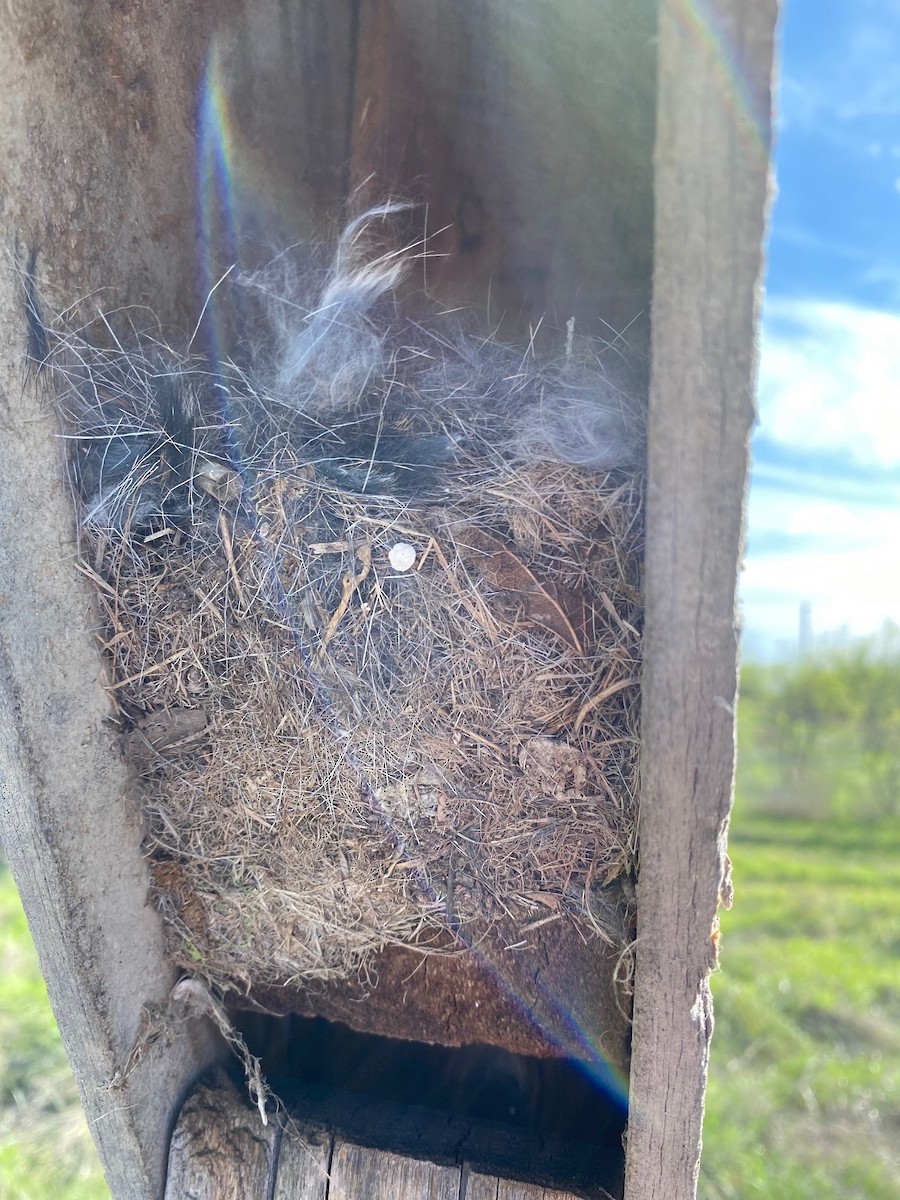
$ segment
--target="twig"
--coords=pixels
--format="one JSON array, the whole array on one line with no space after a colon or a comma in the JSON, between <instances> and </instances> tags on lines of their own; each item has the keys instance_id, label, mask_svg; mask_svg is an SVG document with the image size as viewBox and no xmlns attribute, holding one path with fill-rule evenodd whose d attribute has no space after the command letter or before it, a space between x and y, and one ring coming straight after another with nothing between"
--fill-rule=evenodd
<instances>
[{"instance_id":1,"label":"twig","mask_svg":"<svg viewBox=\"0 0 900 1200\"><path fill-rule=\"evenodd\" d=\"M342 597L323 634L319 648L313 660L313 667L320 666L328 646L335 635L355 592L368 576L371 569L371 545L367 542L356 552L361 564L361 570L356 574L348 574L344 579Z\"/></svg>"},{"instance_id":2,"label":"twig","mask_svg":"<svg viewBox=\"0 0 900 1200\"><path fill-rule=\"evenodd\" d=\"M244 596L234 556L231 538L224 510L219 517L219 525L223 546L232 580L241 608L244 608Z\"/></svg>"}]
</instances>

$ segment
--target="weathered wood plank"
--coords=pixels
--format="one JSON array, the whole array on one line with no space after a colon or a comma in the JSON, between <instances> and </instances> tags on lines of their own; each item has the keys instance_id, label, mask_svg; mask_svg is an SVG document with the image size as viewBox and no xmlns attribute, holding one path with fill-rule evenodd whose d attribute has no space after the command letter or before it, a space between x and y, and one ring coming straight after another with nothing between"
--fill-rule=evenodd
<instances>
[{"instance_id":1,"label":"weathered wood plank","mask_svg":"<svg viewBox=\"0 0 900 1200\"><path fill-rule=\"evenodd\" d=\"M691 1200L695 1196L712 1015L708 978L715 956L716 905L728 886L724 848L732 793L737 640L735 602L753 395L762 239L767 198L770 93L776 1L715 0L695 11L680 0L662 0L659 33L653 338L646 521L646 564L638 924L626 1194L629 1200Z\"/></svg>"},{"instance_id":2,"label":"weathered wood plank","mask_svg":"<svg viewBox=\"0 0 900 1200\"><path fill-rule=\"evenodd\" d=\"M563 1192L537 1185L531 1185L509 1180L498 1180L497 1200L579 1200L573 1193Z\"/></svg>"},{"instance_id":3,"label":"weathered wood plank","mask_svg":"<svg viewBox=\"0 0 900 1200\"><path fill-rule=\"evenodd\" d=\"M499 1181L496 1177L474 1172L468 1173L464 1170L464 1182L461 1200L497 1200L498 1194Z\"/></svg>"},{"instance_id":4,"label":"weathered wood plank","mask_svg":"<svg viewBox=\"0 0 900 1200\"><path fill-rule=\"evenodd\" d=\"M329 1196L359 1200L444 1200L459 1200L460 1186L460 1169L406 1158L383 1151L373 1150L336 1140L332 1160Z\"/></svg>"},{"instance_id":5,"label":"weathered wood plank","mask_svg":"<svg viewBox=\"0 0 900 1200\"><path fill-rule=\"evenodd\" d=\"M272 1200L325 1200L329 1193L329 1172L332 1149L332 1138L324 1133L305 1130L291 1121L285 1129L281 1142L276 1169L275 1186Z\"/></svg>"},{"instance_id":6,"label":"weathered wood plank","mask_svg":"<svg viewBox=\"0 0 900 1200\"><path fill-rule=\"evenodd\" d=\"M160 919L146 903L149 879L140 851L142 825L111 723L88 593L74 569L73 517L51 403L23 365L25 334L22 295L10 255L33 240L40 248L38 275L64 288L67 302L109 285L128 284L134 299L145 300L151 290L163 318L173 315L193 287L191 256L173 213L183 211L188 231L194 227L192 116L207 16L145 4L129 8L102 0L91 6L41 0L9 9L0 23L0 150L4 179L0 237L5 261L0 276L0 418L4 451L0 496L0 832L22 898L53 1005L115 1200L157 1200L162 1190L169 1130L179 1098L191 1079L214 1059L217 1044L193 1021L169 1047L163 1038L129 1076L122 1073L140 1027L143 1004L163 1004L176 976L166 961Z\"/></svg>"},{"instance_id":7,"label":"weathered wood plank","mask_svg":"<svg viewBox=\"0 0 900 1200\"><path fill-rule=\"evenodd\" d=\"M259 1112L248 1105L246 1099L231 1088L201 1086L196 1088L183 1106L171 1138L164 1200L247 1200L269 1196L271 1179L274 1175L278 1130L274 1123L262 1124ZM307 1193L298 1192L296 1198L306 1200ZM318 1194L311 1191L308 1196L312 1199Z\"/></svg>"},{"instance_id":8,"label":"weathered wood plank","mask_svg":"<svg viewBox=\"0 0 900 1200\"><path fill-rule=\"evenodd\" d=\"M574 1194L527 1183L502 1179L477 1173L467 1175L465 1190L461 1200L579 1200Z\"/></svg>"},{"instance_id":9,"label":"weathered wood plank","mask_svg":"<svg viewBox=\"0 0 900 1200\"><path fill-rule=\"evenodd\" d=\"M203 71L214 35L221 39L234 74L234 104L263 130L265 166L292 156L279 178L250 169L256 196L280 213L290 195L297 210L286 225L304 228L330 206L342 180L350 98L352 0L297 4L282 0L173 6L156 0L75 4L63 0L13 5L0 21L0 160L3 164L3 203L0 215L0 430L5 452L0 485L0 832L27 914L53 1005L115 1200L158 1200L163 1188L168 1135L178 1102L190 1082L221 1053L221 1046L199 1021L188 1023L171 1043L162 1037L129 1076L121 1074L141 1024L143 1004L163 1005L176 976L165 960L161 920L147 903L148 877L140 851L141 821L111 723L89 596L73 567L72 515L52 406L23 368L26 323L12 255L34 241L39 249L38 274L65 304L95 294L108 306L148 303L161 322L193 327L200 303L196 213L197 103ZM266 78L273 41L280 43L279 65L291 64L290 80Z\"/></svg>"},{"instance_id":10,"label":"weathered wood plank","mask_svg":"<svg viewBox=\"0 0 900 1200\"><path fill-rule=\"evenodd\" d=\"M529 324L561 329L573 314L580 333L603 337L630 324L649 307L652 246L652 173L655 0L569 0L562 6L554 0L485 0L463 5L454 0L361 0L352 149L352 182L363 185L369 199L394 193L427 204L427 230L435 234L427 281L444 302L464 302L483 315L486 328L528 335Z\"/></svg>"}]
</instances>

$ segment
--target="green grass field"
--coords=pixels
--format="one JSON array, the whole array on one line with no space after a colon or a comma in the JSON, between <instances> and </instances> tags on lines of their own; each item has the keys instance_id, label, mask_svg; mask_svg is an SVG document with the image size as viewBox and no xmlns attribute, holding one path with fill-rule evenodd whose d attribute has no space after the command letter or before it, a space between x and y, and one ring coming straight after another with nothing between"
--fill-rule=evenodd
<instances>
[{"instance_id":1,"label":"green grass field","mask_svg":"<svg viewBox=\"0 0 900 1200\"><path fill-rule=\"evenodd\" d=\"M713 979L716 1021L706 1119L700 1195L705 1200L764 1196L792 1200L895 1200L900 1196L900 821L803 820L742 814L738 806L731 842L736 892L734 910L723 915L722 969Z\"/></svg>"},{"instance_id":2,"label":"green grass field","mask_svg":"<svg viewBox=\"0 0 900 1200\"><path fill-rule=\"evenodd\" d=\"M716 1014L700 1188L701 1200L772 1197L782 1200L900 1200L900 819L879 814L898 810L895 793L875 801L875 784L897 778L899 745L888 738L876 753L851 729L849 708L820 717L823 677L821 670L797 710L807 725L783 706L781 727L772 727L770 677L748 676L747 696L741 707L741 758L731 845L736 893L734 910L723 915L721 970L713 979ZM0 1197L10 1200L109 1200L78 1102L12 880L0 863ZM795 756L785 732L809 745L815 734L814 752ZM899 724L900 704L878 719Z\"/></svg>"},{"instance_id":3,"label":"green grass field","mask_svg":"<svg viewBox=\"0 0 900 1200\"><path fill-rule=\"evenodd\" d=\"M110 1195L79 1105L76 1086L57 1030L17 892L6 865L0 859L0 1196L7 1200L108 1200Z\"/></svg>"}]
</instances>

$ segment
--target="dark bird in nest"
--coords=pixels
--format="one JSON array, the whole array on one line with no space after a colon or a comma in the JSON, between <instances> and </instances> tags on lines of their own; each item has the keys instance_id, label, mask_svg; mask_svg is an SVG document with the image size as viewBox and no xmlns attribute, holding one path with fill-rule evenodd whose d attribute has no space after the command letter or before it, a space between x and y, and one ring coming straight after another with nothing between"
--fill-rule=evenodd
<instances>
[{"instance_id":1,"label":"dark bird in nest","mask_svg":"<svg viewBox=\"0 0 900 1200\"><path fill-rule=\"evenodd\" d=\"M425 503L438 501L476 469L497 469L496 464L549 460L606 471L634 458L635 436L602 371L570 361L544 365L519 349L466 335L449 314L423 323L403 316L395 292L416 259L413 247L384 249L383 222L407 206L386 204L350 221L342 234L330 269L313 290L301 288L280 256L263 271L240 282L263 298L259 340L240 343L241 360L214 364L183 357L153 338L151 350L122 344L107 324L115 349L91 346L78 335L51 334L41 315L35 283L35 252L23 272L29 359L40 367L53 366L66 382L74 428L72 466L88 524L129 535L150 536L168 528L187 530L193 507L207 495L222 505L239 498L257 476L298 463L311 466L324 482L353 495ZM237 302L248 305L246 290Z\"/></svg>"},{"instance_id":2,"label":"dark bird in nest","mask_svg":"<svg viewBox=\"0 0 900 1200\"><path fill-rule=\"evenodd\" d=\"M86 506L88 519L95 524L143 535L168 527L186 529L190 514L190 487L194 447L193 401L188 387L177 372L166 372L148 380L154 416L159 425L157 431L130 428L109 401L93 414L93 428L80 432L73 462L77 486Z\"/></svg>"},{"instance_id":3,"label":"dark bird in nest","mask_svg":"<svg viewBox=\"0 0 900 1200\"><path fill-rule=\"evenodd\" d=\"M457 439L446 434L406 431L389 424L378 414L362 417L333 413L327 428L317 430L298 449L299 455L314 466L318 473L339 488L355 494L403 499L426 498L443 490L441 469L452 461L458 446Z\"/></svg>"},{"instance_id":4,"label":"dark bird in nest","mask_svg":"<svg viewBox=\"0 0 900 1200\"><path fill-rule=\"evenodd\" d=\"M194 448L195 405L185 372L162 361L147 363L141 357L141 371L135 370L127 355L111 359L98 352L96 365L82 354L78 356L87 373L82 380L85 404L80 413L72 464L75 481L92 523L142 535L167 526L186 527L190 512L189 496ZM22 275L27 342L26 359L38 372L53 360L54 339L44 318L36 281L37 246L31 246ZM147 392L146 412L135 412L135 401Z\"/></svg>"}]
</instances>

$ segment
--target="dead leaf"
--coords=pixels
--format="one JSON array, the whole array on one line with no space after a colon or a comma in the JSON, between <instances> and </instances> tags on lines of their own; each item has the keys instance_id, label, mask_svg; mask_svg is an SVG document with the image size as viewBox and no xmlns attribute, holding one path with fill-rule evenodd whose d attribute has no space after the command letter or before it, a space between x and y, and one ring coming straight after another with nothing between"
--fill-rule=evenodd
<instances>
[{"instance_id":1,"label":"dead leaf","mask_svg":"<svg viewBox=\"0 0 900 1200\"><path fill-rule=\"evenodd\" d=\"M124 737L124 748L126 756L140 771L158 765L160 756L171 758L195 748L202 739L208 724L207 714L201 709L166 708L151 712L136 722L134 730Z\"/></svg>"},{"instance_id":2,"label":"dead leaf","mask_svg":"<svg viewBox=\"0 0 900 1200\"><path fill-rule=\"evenodd\" d=\"M560 906L560 897L554 893L534 892L522 892L523 896L535 902L539 903L556 912Z\"/></svg>"},{"instance_id":3,"label":"dead leaf","mask_svg":"<svg viewBox=\"0 0 900 1200\"><path fill-rule=\"evenodd\" d=\"M584 654L584 645L589 619L588 609L583 597L554 583L542 583L528 566L500 538L470 525L455 537L456 543L461 553L475 563L483 577L499 590L521 599L527 619L550 630L580 654Z\"/></svg>"}]
</instances>

